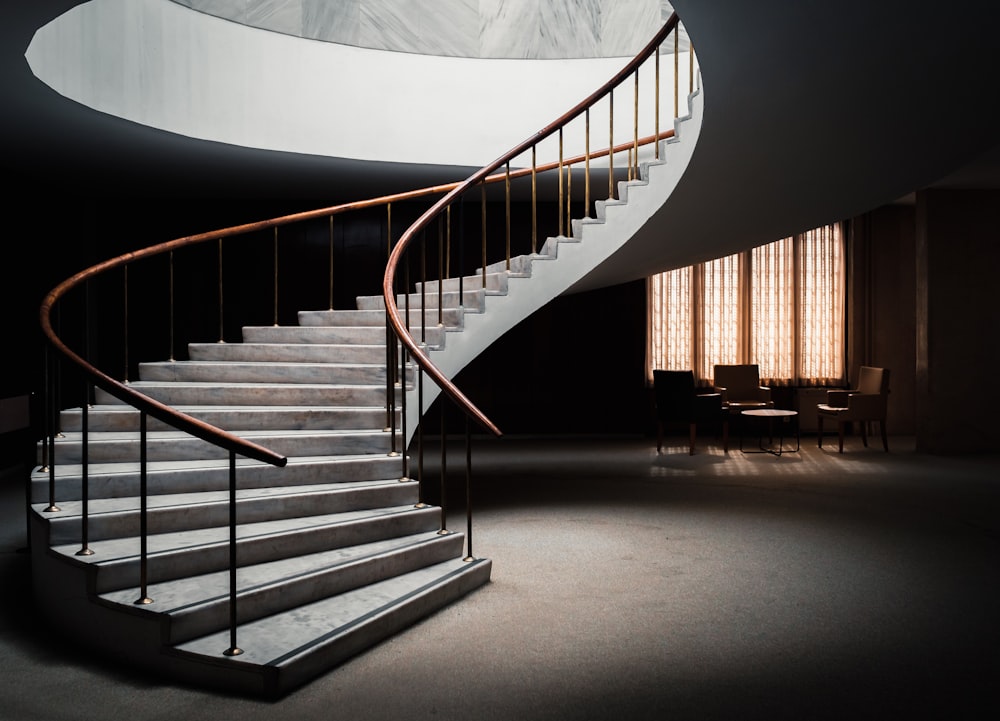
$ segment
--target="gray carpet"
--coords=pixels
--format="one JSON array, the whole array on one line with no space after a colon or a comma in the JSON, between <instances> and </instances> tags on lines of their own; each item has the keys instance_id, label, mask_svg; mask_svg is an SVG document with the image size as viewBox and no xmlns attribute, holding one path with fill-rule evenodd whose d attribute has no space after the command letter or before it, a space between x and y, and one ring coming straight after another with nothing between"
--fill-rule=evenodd
<instances>
[{"instance_id":1,"label":"gray carpet","mask_svg":"<svg viewBox=\"0 0 1000 721\"><path fill-rule=\"evenodd\" d=\"M33 612L23 528L22 480L3 478L0 537L0 720L92 719L315 719L776 719L997 718L1000 670L1000 460L996 457L930 457L914 453L912 438L890 438L891 454L849 438L843 456L804 437L801 452L776 456L723 453L710 439L692 458L678 435L659 457L649 439L477 439L473 551L494 561L492 583L409 630L275 703L233 698L143 676L56 638ZM464 531L465 514L459 506L448 523ZM432 474L439 453L429 445L425 473ZM457 472L463 451L454 447L448 467ZM448 487L454 499L464 484L458 476Z\"/></svg>"}]
</instances>

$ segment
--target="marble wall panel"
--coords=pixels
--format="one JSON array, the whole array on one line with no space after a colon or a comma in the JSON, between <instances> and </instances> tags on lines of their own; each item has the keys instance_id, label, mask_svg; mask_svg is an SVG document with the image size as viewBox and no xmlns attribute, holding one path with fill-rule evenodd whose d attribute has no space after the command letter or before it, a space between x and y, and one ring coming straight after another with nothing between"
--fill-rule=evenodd
<instances>
[{"instance_id":1,"label":"marble wall panel","mask_svg":"<svg viewBox=\"0 0 1000 721\"><path fill-rule=\"evenodd\" d=\"M539 45L534 58L587 58L597 56L600 51L601 11L600 0L567 0L563 2L551 2L539 3L539 23L535 33Z\"/></svg>"},{"instance_id":2,"label":"marble wall panel","mask_svg":"<svg viewBox=\"0 0 1000 721\"><path fill-rule=\"evenodd\" d=\"M493 58L517 58L522 59L535 57L538 45L535 33L528 30L538 26L540 13L537 0L479 0L479 56Z\"/></svg>"},{"instance_id":3,"label":"marble wall panel","mask_svg":"<svg viewBox=\"0 0 1000 721\"><path fill-rule=\"evenodd\" d=\"M361 0L339 0L335 3L328 0L302 0L302 35L307 38L358 46L360 42L360 26Z\"/></svg>"},{"instance_id":4,"label":"marble wall panel","mask_svg":"<svg viewBox=\"0 0 1000 721\"><path fill-rule=\"evenodd\" d=\"M359 44L365 47L423 54L475 56L477 23L475 7L471 0L363 0L361 5Z\"/></svg>"},{"instance_id":5,"label":"marble wall panel","mask_svg":"<svg viewBox=\"0 0 1000 721\"><path fill-rule=\"evenodd\" d=\"M247 0L184 0L180 4L187 5L191 8L207 14L245 24L246 18Z\"/></svg>"},{"instance_id":6,"label":"marble wall panel","mask_svg":"<svg viewBox=\"0 0 1000 721\"><path fill-rule=\"evenodd\" d=\"M628 3L614 0L601 0L600 55L606 57L631 56L638 52L653 34L662 26L660 0L632 0Z\"/></svg>"},{"instance_id":7,"label":"marble wall panel","mask_svg":"<svg viewBox=\"0 0 1000 721\"><path fill-rule=\"evenodd\" d=\"M376 49L445 56L529 59L605 57L631 57L674 11L668 0L441 0L174 0L174 2L215 16L269 30L315 39ZM680 32L680 50L687 50L686 35ZM663 48L672 53L673 38Z\"/></svg>"},{"instance_id":8,"label":"marble wall panel","mask_svg":"<svg viewBox=\"0 0 1000 721\"><path fill-rule=\"evenodd\" d=\"M246 0L246 24L251 26L292 35L300 36L302 31L302 0Z\"/></svg>"}]
</instances>

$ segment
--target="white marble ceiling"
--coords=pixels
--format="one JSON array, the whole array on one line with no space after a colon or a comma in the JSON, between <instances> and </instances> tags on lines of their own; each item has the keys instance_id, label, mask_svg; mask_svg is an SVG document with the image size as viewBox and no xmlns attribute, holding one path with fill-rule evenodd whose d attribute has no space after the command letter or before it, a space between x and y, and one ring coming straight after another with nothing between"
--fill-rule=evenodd
<instances>
[{"instance_id":1,"label":"white marble ceiling","mask_svg":"<svg viewBox=\"0 0 1000 721\"><path fill-rule=\"evenodd\" d=\"M172 0L181 5L231 21L284 34L366 48L419 54L478 58L555 59L633 56L669 17L674 8L664 0L455 0ZM679 43L682 51L687 49L687 38L682 36Z\"/></svg>"}]
</instances>

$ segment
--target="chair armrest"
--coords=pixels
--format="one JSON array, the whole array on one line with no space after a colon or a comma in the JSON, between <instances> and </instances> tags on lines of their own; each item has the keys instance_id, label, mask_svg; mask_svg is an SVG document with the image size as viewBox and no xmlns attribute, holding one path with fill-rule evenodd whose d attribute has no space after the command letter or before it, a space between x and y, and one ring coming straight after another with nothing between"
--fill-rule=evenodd
<instances>
[{"instance_id":1,"label":"chair armrest","mask_svg":"<svg viewBox=\"0 0 1000 721\"><path fill-rule=\"evenodd\" d=\"M714 392L720 395L723 403L728 402L727 387L717 386L713 387Z\"/></svg>"},{"instance_id":2,"label":"chair armrest","mask_svg":"<svg viewBox=\"0 0 1000 721\"><path fill-rule=\"evenodd\" d=\"M827 392L827 405L833 407L844 408L848 407L848 399L852 391L844 390L831 390Z\"/></svg>"},{"instance_id":3,"label":"chair armrest","mask_svg":"<svg viewBox=\"0 0 1000 721\"><path fill-rule=\"evenodd\" d=\"M724 407L722 397L720 393L699 393L694 397L695 415L699 421L712 421L716 420L722 415Z\"/></svg>"},{"instance_id":4,"label":"chair armrest","mask_svg":"<svg viewBox=\"0 0 1000 721\"><path fill-rule=\"evenodd\" d=\"M771 391L770 387L763 386L759 386L759 396L761 401L768 402L772 401L771 395Z\"/></svg>"},{"instance_id":5,"label":"chair armrest","mask_svg":"<svg viewBox=\"0 0 1000 721\"><path fill-rule=\"evenodd\" d=\"M884 401L882 394L873 394L851 393L848 398L847 404L848 410L848 415L856 416L860 419L876 419L882 416Z\"/></svg>"}]
</instances>

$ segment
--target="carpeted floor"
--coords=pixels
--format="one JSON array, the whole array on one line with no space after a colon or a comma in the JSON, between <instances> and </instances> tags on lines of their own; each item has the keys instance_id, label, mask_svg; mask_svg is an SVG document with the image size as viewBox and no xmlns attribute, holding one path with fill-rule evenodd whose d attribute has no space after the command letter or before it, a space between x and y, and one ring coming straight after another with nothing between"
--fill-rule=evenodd
<instances>
[{"instance_id":1,"label":"carpeted floor","mask_svg":"<svg viewBox=\"0 0 1000 721\"><path fill-rule=\"evenodd\" d=\"M1000 706L1000 457L926 457L914 452L912 438L890 438L890 454L851 438L843 456L805 436L800 453L746 455L705 443L693 457L676 436L660 456L648 439L508 439L476 442L473 552L494 560L491 584L276 703L228 697L145 677L55 638L33 611L24 538L22 480L3 478L0 540L0 720L20 721L122 717L131 721L221 719L477 719L949 719L996 718ZM466 528L461 503L448 521L456 531ZM451 448L448 467L458 473L464 450ZM425 473L431 477L439 452L428 445ZM448 496L456 499L464 480L456 477Z\"/></svg>"}]
</instances>

